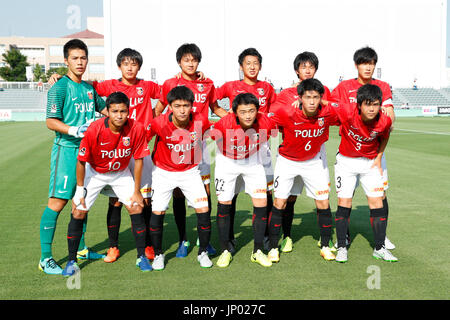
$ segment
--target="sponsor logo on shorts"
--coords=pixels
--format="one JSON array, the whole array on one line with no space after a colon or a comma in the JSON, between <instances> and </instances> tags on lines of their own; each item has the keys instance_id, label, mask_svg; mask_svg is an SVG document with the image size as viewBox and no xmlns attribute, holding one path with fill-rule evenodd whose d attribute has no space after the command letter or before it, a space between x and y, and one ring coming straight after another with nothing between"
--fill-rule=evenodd
<instances>
[{"instance_id":1,"label":"sponsor logo on shorts","mask_svg":"<svg viewBox=\"0 0 450 320\"><path fill-rule=\"evenodd\" d=\"M267 193L267 189L255 189L254 192L256 194L261 193L265 193L263 194Z\"/></svg>"},{"instance_id":2,"label":"sponsor logo on shorts","mask_svg":"<svg viewBox=\"0 0 450 320\"><path fill-rule=\"evenodd\" d=\"M195 199L194 203L196 203L207 202L208 200L208 198L206 197L201 197L203 198L199 198Z\"/></svg>"},{"instance_id":3,"label":"sponsor logo on shorts","mask_svg":"<svg viewBox=\"0 0 450 320\"><path fill-rule=\"evenodd\" d=\"M141 188L140 191L142 193L151 193L151 190L153 189L149 188Z\"/></svg>"},{"instance_id":4,"label":"sponsor logo on shorts","mask_svg":"<svg viewBox=\"0 0 450 320\"><path fill-rule=\"evenodd\" d=\"M379 188L374 188L373 191L376 192L384 191L384 188L382 187L377 187Z\"/></svg>"},{"instance_id":5,"label":"sponsor logo on shorts","mask_svg":"<svg viewBox=\"0 0 450 320\"><path fill-rule=\"evenodd\" d=\"M127 147L128 146L130 145L130 137L123 137L122 139L123 145Z\"/></svg>"},{"instance_id":6,"label":"sponsor logo on shorts","mask_svg":"<svg viewBox=\"0 0 450 320\"><path fill-rule=\"evenodd\" d=\"M204 181L210 179L210 174L206 174L208 175L202 175L201 177L203 182Z\"/></svg>"},{"instance_id":7,"label":"sponsor logo on shorts","mask_svg":"<svg viewBox=\"0 0 450 320\"><path fill-rule=\"evenodd\" d=\"M329 190L319 190L321 191L316 191L316 195L322 195L329 194Z\"/></svg>"}]
</instances>

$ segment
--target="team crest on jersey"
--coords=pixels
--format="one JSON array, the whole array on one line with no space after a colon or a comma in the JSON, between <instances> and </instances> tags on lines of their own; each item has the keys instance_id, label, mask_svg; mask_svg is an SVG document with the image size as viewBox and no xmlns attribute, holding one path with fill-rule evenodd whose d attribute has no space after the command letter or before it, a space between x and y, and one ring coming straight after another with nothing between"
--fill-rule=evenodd
<instances>
[{"instance_id":1,"label":"team crest on jersey","mask_svg":"<svg viewBox=\"0 0 450 320\"><path fill-rule=\"evenodd\" d=\"M57 108L56 104L52 104L54 105L51 105L50 109L50 113L56 113L57 112Z\"/></svg>"},{"instance_id":2,"label":"team crest on jersey","mask_svg":"<svg viewBox=\"0 0 450 320\"><path fill-rule=\"evenodd\" d=\"M85 156L86 148L84 147L79 150L79 155L81 156Z\"/></svg>"},{"instance_id":3,"label":"team crest on jersey","mask_svg":"<svg viewBox=\"0 0 450 320\"><path fill-rule=\"evenodd\" d=\"M202 84L197 84L197 89L199 92L203 92L204 90L204 85Z\"/></svg>"},{"instance_id":4,"label":"team crest on jersey","mask_svg":"<svg viewBox=\"0 0 450 320\"><path fill-rule=\"evenodd\" d=\"M257 88L257 90L259 94L259 95L263 96L264 94L265 93L263 88Z\"/></svg>"},{"instance_id":5,"label":"team crest on jersey","mask_svg":"<svg viewBox=\"0 0 450 320\"><path fill-rule=\"evenodd\" d=\"M93 93L94 92L91 91L87 92L87 94L90 100L94 99L93 98Z\"/></svg>"},{"instance_id":6,"label":"team crest on jersey","mask_svg":"<svg viewBox=\"0 0 450 320\"><path fill-rule=\"evenodd\" d=\"M144 91L142 87L136 87L137 94L139 95L143 95L144 93Z\"/></svg>"},{"instance_id":7,"label":"team crest on jersey","mask_svg":"<svg viewBox=\"0 0 450 320\"><path fill-rule=\"evenodd\" d=\"M190 132L190 134L191 140L192 140L196 141L197 139L197 132L193 131L195 132Z\"/></svg>"},{"instance_id":8,"label":"team crest on jersey","mask_svg":"<svg viewBox=\"0 0 450 320\"><path fill-rule=\"evenodd\" d=\"M322 117L320 118L318 118L318 124L319 126L323 126L324 124L324 118Z\"/></svg>"},{"instance_id":9,"label":"team crest on jersey","mask_svg":"<svg viewBox=\"0 0 450 320\"><path fill-rule=\"evenodd\" d=\"M378 134L378 132L374 131L372 131L370 135L371 138L374 139L375 139Z\"/></svg>"},{"instance_id":10,"label":"team crest on jersey","mask_svg":"<svg viewBox=\"0 0 450 320\"><path fill-rule=\"evenodd\" d=\"M127 147L128 146L130 145L130 137L123 137L122 139L123 145Z\"/></svg>"}]
</instances>

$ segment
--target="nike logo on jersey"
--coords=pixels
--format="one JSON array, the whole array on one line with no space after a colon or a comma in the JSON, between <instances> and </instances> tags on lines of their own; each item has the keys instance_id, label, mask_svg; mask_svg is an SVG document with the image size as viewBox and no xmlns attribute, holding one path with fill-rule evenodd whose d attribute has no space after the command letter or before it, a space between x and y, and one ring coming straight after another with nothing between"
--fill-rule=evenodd
<instances>
[{"instance_id":1,"label":"nike logo on jersey","mask_svg":"<svg viewBox=\"0 0 450 320\"><path fill-rule=\"evenodd\" d=\"M76 97L71 99L73 100L71 101L74 101L78 98Z\"/></svg>"},{"instance_id":2,"label":"nike logo on jersey","mask_svg":"<svg viewBox=\"0 0 450 320\"><path fill-rule=\"evenodd\" d=\"M355 130L357 130L359 129L351 125L350 126L351 128Z\"/></svg>"},{"instance_id":3,"label":"nike logo on jersey","mask_svg":"<svg viewBox=\"0 0 450 320\"><path fill-rule=\"evenodd\" d=\"M305 123L303 122L294 122L294 125L299 125Z\"/></svg>"},{"instance_id":4,"label":"nike logo on jersey","mask_svg":"<svg viewBox=\"0 0 450 320\"><path fill-rule=\"evenodd\" d=\"M359 89L353 89L355 90L351 90L347 91L350 93L355 92Z\"/></svg>"},{"instance_id":5,"label":"nike logo on jersey","mask_svg":"<svg viewBox=\"0 0 450 320\"><path fill-rule=\"evenodd\" d=\"M175 137L171 136L166 136L166 139L173 139Z\"/></svg>"},{"instance_id":6,"label":"nike logo on jersey","mask_svg":"<svg viewBox=\"0 0 450 320\"><path fill-rule=\"evenodd\" d=\"M236 90L237 93L245 93L245 91L243 90Z\"/></svg>"},{"instance_id":7,"label":"nike logo on jersey","mask_svg":"<svg viewBox=\"0 0 450 320\"><path fill-rule=\"evenodd\" d=\"M111 142L105 142L107 143L101 142L100 144L101 146L109 144Z\"/></svg>"}]
</instances>

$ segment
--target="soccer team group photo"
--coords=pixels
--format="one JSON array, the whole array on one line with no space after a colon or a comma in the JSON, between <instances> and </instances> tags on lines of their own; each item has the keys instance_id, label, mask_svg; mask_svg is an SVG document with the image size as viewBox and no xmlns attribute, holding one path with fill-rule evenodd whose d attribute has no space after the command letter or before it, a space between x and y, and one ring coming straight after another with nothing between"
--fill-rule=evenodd
<instances>
[{"instance_id":1,"label":"soccer team group photo","mask_svg":"<svg viewBox=\"0 0 450 320\"><path fill-rule=\"evenodd\" d=\"M267 268L283 262L283 255L296 255L296 250L317 250L317 258L332 263L352 263L350 219L354 194L359 186L366 197L374 250L366 255L387 262L399 261L393 253L395 246L387 236L389 209L387 193L389 186L386 156L389 152L389 136L394 127L395 115L390 85L373 77L378 58L376 51L370 47L354 48L355 78L341 81L332 91L315 76L319 66L318 53L301 51L293 59L293 70L299 81L278 93L271 83L258 79L264 60L256 48L244 48L236 60L242 73L242 79L232 79L216 87L210 74L201 71L202 52L195 43L180 44L174 55L174 76L162 84L138 78L145 57L134 49L125 48L118 53L116 62L122 77L103 81L83 81L83 76L89 61L88 47L81 39L71 39L65 44L62 53L69 72L64 76L54 75L50 78L46 114L46 127L55 134L51 154L47 205L41 215L39 233L41 251L38 266L44 274L72 276L80 271L79 260L102 260L107 263L121 263L119 238L122 209L129 213L136 252L136 268L144 272L166 269L164 223L175 224L179 236L175 259L187 258L190 250L196 250L196 263L202 268L229 268L241 243L237 242L235 222L243 192L251 202L251 233L254 248L248 252L248 261ZM296 199L305 196L315 204L319 242L308 248L296 249L291 235ZM104 209L109 247L105 255L91 249L87 229L89 212L99 197L108 197L108 205ZM67 230L67 263L59 266L52 250L56 228ZM194 209L196 221L196 244L190 243L186 226L187 210ZM339 144L336 154L327 154L325 147L332 127L337 127ZM58 216L67 205L71 209L68 226L58 224ZM330 201L330 193L336 194L337 204ZM173 219L165 217L168 210L173 212ZM328 158L333 158L334 166L328 167ZM219 242L212 243L214 233ZM89 272L87 265L82 272Z\"/></svg>"}]
</instances>

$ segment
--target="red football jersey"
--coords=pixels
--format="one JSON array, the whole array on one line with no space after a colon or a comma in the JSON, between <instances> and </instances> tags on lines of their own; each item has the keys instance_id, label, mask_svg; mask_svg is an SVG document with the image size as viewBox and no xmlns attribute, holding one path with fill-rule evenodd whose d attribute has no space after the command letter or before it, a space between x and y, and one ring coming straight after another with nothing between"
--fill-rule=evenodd
<instances>
[{"instance_id":1,"label":"red football jersey","mask_svg":"<svg viewBox=\"0 0 450 320\"><path fill-rule=\"evenodd\" d=\"M121 132L116 134L110 130L108 122L108 117L97 120L91 124L86 132L84 137L81 141L77 159L81 161L88 162L94 170L100 173L104 173L112 171L121 171L127 168L131 157L135 159L140 159L150 154L147 143L144 126L136 121L128 119Z\"/></svg>"},{"instance_id":2,"label":"red football jersey","mask_svg":"<svg viewBox=\"0 0 450 320\"><path fill-rule=\"evenodd\" d=\"M153 118L151 99L159 99L160 86L154 82L150 81L145 81L139 78L137 84L130 86L123 83L120 80L114 79L112 80L108 80L101 82L94 81L93 86L99 95L106 97L110 95L111 93L119 91L127 95L130 100L129 113L128 117L141 123L146 127L150 123Z\"/></svg>"},{"instance_id":3,"label":"red football jersey","mask_svg":"<svg viewBox=\"0 0 450 320\"><path fill-rule=\"evenodd\" d=\"M279 108L284 108L290 106L292 106L293 103L299 99L299 97L297 91L297 87L292 87L283 90L278 94L276 100L270 107L270 112L274 112ZM330 91L328 87L324 86L324 93L322 99L328 101L331 95Z\"/></svg>"},{"instance_id":4,"label":"red football jersey","mask_svg":"<svg viewBox=\"0 0 450 320\"><path fill-rule=\"evenodd\" d=\"M323 143L328 140L329 132L329 126L335 125L339 125L339 119L334 107L330 106L321 106L317 116L311 117L306 117L301 109L291 108L278 108L275 112L272 118L278 125L283 127L283 140L279 148L279 154L288 159L295 161L305 161L314 158L319 151Z\"/></svg>"},{"instance_id":5,"label":"red football jersey","mask_svg":"<svg viewBox=\"0 0 450 320\"><path fill-rule=\"evenodd\" d=\"M234 99L238 94L243 93L251 93L255 95L258 99L260 105L259 112L268 113L270 106L276 99L276 95L275 91L272 86L267 82L263 81L259 81L254 85L250 85L246 83L242 80L237 80L224 83L222 86L216 89L216 96L218 100L226 98L229 98L230 102L230 110Z\"/></svg>"},{"instance_id":6,"label":"red football jersey","mask_svg":"<svg viewBox=\"0 0 450 320\"><path fill-rule=\"evenodd\" d=\"M270 119L266 114L259 112L252 127L244 131L240 125L239 120L236 115L231 113L221 119L213 125L214 130L211 133L211 138L215 140L220 151L225 156L232 159L244 159L256 153L259 149L261 144L268 141L270 135L276 136L277 132L275 122Z\"/></svg>"},{"instance_id":7,"label":"red football jersey","mask_svg":"<svg viewBox=\"0 0 450 320\"><path fill-rule=\"evenodd\" d=\"M371 159L377 157L380 139L384 139L389 137L392 121L389 117L380 112L377 120L368 126L362 121L357 108L350 104L344 104L335 109L338 114L341 125L340 131L341 133L341 141L339 147L339 153L348 157L363 157Z\"/></svg>"},{"instance_id":8,"label":"red football jersey","mask_svg":"<svg viewBox=\"0 0 450 320\"><path fill-rule=\"evenodd\" d=\"M343 81L332 91L331 96L331 101L344 104L351 104L356 106L357 102L357 91L362 85L356 78ZM382 94L382 106L393 106L392 101L392 93L389 84L383 81L376 79L372 79L370 84L376 85L381 88Z\"/></svg>"},{"instance_id":9,"label":"red football jersey","mask_svg":"<svg viewBox=\"0 0 450 320\"><path fill-rule=\"evenodd\" d=\"M167 79L161 87L160 100L163 105L168 106L167 95L174 87L183 85L187 87L193 91L195 99L192 110L195 113L199 113L208 119L209 113L209 108L216 100L216 93L214 84L212 80L208 78L204 80L196 80L192 81L184 79L183 77Z\"/></svg>"},{"instance_id":10,"label":"red football jersey","mask_svg":"<svg viewBox=\"0 0 450 320\"><path fill-rule=\"evenodd\" d=\"M203 134L211 125L208 119L199 113L191 113L191 118L186 129L177 128L172 121L173 113L167 113L159 116L153 120L147 130L147 137L149 141L152 137L156 135L152 156L153 162L159 168L169 171L186 171L196 166L201 162L202 156L202 148Z\"/></svg>"}]
</instances>

